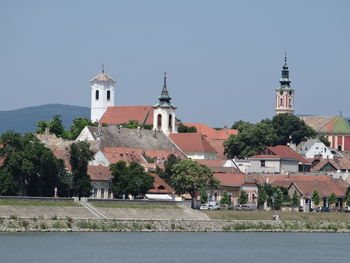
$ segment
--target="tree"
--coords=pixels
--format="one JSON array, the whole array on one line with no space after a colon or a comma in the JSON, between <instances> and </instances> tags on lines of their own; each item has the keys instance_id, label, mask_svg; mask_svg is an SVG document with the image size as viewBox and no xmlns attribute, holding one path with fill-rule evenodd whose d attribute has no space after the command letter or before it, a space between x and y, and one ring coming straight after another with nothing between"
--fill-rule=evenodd
<instances>
[{"instance_id":1,"label":"tree","mask_svg":"<svg viewBox=\"0 0 350 263\"><path fill-rule=\"evenodd\" d=\"M239 199L239 203L242 204L246 204L248 200L248 194L244 191L242 191L244 190L240 191Z\"/></svg>"},{"instance_id":2,"label":"tree","mask_svg":"<svg viewBox=\"0 0 350 263\"><path fill-rule=\"evenodd\" d=\"M220 200L220 204L226 205L230 206L231 205L231 201L229 196L226 190L225 192L224 190L222 198Z\"/></svg>"},{"instance_id":3,"label":"tree","mask_svg":"<svg viewBox=\"0 0 350 263\"><path fill-rule=\"evenodd\" d=\"M149 189L153 188L154 178L150 174L145 172L142 166L136 162L130 162L129 167L123 160L109 166L112 174L112 189L114 196L119 197L123 195L130 195L134 197L141 195L145 195Z\"/></svg>"},{"instance_id":4,"label":"tree","mask_svg":"<svg viewBox=\"0 0 350 263\"><path fill-rule=\"evenodd\" d=\"M130 120L128 121L130 122L119 125L124 128L132 129L136 129L140 128L148 130L152 130L153 126L154 125L144 124L137 123L139 122L135 120Z\"/></svg>"},{"instance_id":5,"label":"tree","mask_svg":"<svg viewBox=\"0 0 350 263\"><path fill-rule=\"evenodd\" d=\"M273 208L277 210L278 210L282 207L283 203L283 194L279 187L277 187L275 193L274 192L274 197Z\"/></svg>"},{"instance_id":6,"label":"tree","mask_svg":"<svg viewBox=\"0 0 350 263\"><path fill-rule=\"evenodd\" d=\"M337 201L337 197L335 193L333 191L329 196L328 198L328 202L330 207L334 206L334 203L335 205Z\"/></svg>"},{"instance_id":7,"label":"tree","mask_svg":"<svg viewBox=\"0 0 350 263\"><path fill-rule=\"evenodd\" d=\"M169 154L167 158L164 163L164 171L158 167L158 170L156 170L157 175L161 177L167 184L171 185L171 178L173 174L172 168L173 166L181 161L181 158L173 154Z\"/></svg>"},{"instance_id":8,"label":"tree","mask_svg":"<svg viewBox=\"0 0 350 263\"><path fill-rule=\"evenodd\" d=\"M259 208L263 207L265 203L267 200L267 196L264 186L258 185L258 197L257 204Z\"/></svg>"},{"instance_id":9,"label":"tree","mask_svg":"<svg viewBox=\"0 0 350 263\"><path fill-rule=\"evenodd\" d=\"M76 118L74 119L70 128L70 136L69 134L70 139L75 140L80 134L83 129L87 126L97 126L98 124L93 122L90 120L86 118L80 117L81 118Z\"/></svg>"},{"instance_id":10,"label":"tree","mask_svg":"<svg viewBox=\"0 0 350 263\"><path fill-rule=\"evenodd\" d=\"M208 186L214 187L218 186L219 182L213 175L211 171L208 167L197 162L191 159L186 159L188 160L183 160L173 166L172 170L173 174L171 178L171 184L174 188L178 194L183 194L187 192L191 195L192 199L192 208L194 208L194 203L196 196L198 192L204 189L208 190Z\"/></svg>"},{"instance_id":11,"label":"tree","mask_svg":"<svg viewBox=\"0 0 350 263\"><path fill-rule=\"evenodd\" d=\"M300 197L297 192L298 191L294 191L292 198L292 206L294 207L298 207L300 204Z\"/></svg>"},{"instance_id":12,"label":"tree","mask_svg":"<svg viewBox=\"0 0 350 263\"><path fill-rule=\"evenodd\" d=\"M240 120L236 122L232 125L232 127L230 128L239 130L239 132L242 132L248 128L250 128L255 125L253 124L252 123L241 120Z\"/></svg>"},{"instance_id":13,"label":"tree","mask_svg":"<svg viewBox=\"0 0 350 263\"><path fill-rule=\"evenodd\" d=\"M197 131L196 127L192 126L188 126L184 125L181 123L178 125L178 129L177 129L179 133L196 133Z\"/></svg>"},{"instance_id":14,"label":"tree","mask_svg":"<svg viewBox=\"0 0 350 263\"><path fill-rule=\"evenodd\" d=\"M90 150L90 146L88 142L80 141L82 142L73 143L70 148L70 163L72 170L73 184L72 184L74 195L81 197L90 197L92 188L90 177L87 173L88 167L88 162L94 158L94 153Z\"/></svg>"},{"instance_id":15,"label":"tree","mask_svg":"<svg viewBox=\"0 0 350 263\"><path fill-rule=\"evenodd\" d=\"M314 190L312 193L311 199L313 203L317 206L318 206L320 202L320 198L319 194L317 190Z\"/></svg>"},{"instance_id":16,"label":"tree","mask_svg":"<svg viewBox=\"0 0 350 263\"><path fill-rule=\"evenodd\" d=\"M349 206L350 206L350 185L349 185L346 191L346 205Z\"/></svg>"},{"instance_id":17,"label":"tree","mask_svg":"<svg viewBox=\"0 0 350 263\"><path fill-rule=\"evenodd\" d=\"M200 196L201 200L200 198L202 204L207 203L208 201L208 196L207 191L206 189L202 189L200 192Z\"/></svg>"}]
</instances>

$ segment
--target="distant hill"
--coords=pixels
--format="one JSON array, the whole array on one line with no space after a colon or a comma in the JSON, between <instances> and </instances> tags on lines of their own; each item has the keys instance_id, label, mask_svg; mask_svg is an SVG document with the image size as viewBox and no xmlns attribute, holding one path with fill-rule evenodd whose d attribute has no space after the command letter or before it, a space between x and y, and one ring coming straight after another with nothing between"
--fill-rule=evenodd
<instances>
[{"instance_id":1,"label":"distant hill","mask_svg":"<svg viewBox=\"0 0 350 263\"><path fill-rule=\"evenodd\" d=\"M58 104L49 104L45 105L31 107L28 107L16 110L6 111L0 111L0 134L8 130L12 130L23 133L26 132L32 132L36 130L36 123L41 120L45 120L47 121L51 120L53 115L61 115L63 124L66 128L69 128L71 124L73 119L79 117L83 117L90 118L90 108L77 106Z\"/></svg>"}]
</instances>

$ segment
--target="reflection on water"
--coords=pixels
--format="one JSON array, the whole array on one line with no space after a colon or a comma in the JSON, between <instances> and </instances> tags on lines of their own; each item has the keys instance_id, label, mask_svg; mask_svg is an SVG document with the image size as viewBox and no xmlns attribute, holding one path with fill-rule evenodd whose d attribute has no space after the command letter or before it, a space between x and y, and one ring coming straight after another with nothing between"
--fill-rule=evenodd
<instances>
[{"instance_id":1,"label":"reflection on water","mask_svg":"<svg viewBox=\"0 0 350 263\"><path fill-rule=\"evenodd\" d=\"M81 262L85 263L96 262L161 262L232 262L267 262L271 263L302 262L325 262L329 263L338 262L349 262L350 234L308 233L7 233L1 233L0 238L0 248L1 262L31 262L35 263L62 262L76 263Z\"/></svg>"}]
</instances>

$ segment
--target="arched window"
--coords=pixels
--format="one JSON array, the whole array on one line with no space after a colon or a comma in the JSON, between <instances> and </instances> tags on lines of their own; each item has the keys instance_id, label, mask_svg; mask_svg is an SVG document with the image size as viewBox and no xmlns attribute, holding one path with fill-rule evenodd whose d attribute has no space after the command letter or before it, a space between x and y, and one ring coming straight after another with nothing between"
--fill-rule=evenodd
<instances>
[{"instance_id":1,"label":"arched window","mask_svg":"<svg viewBox=\"0 0 350 263\"><path fill-rule=\"evenodd\" d=\"M168 124L169 130L172 130L172 116L170 113L169 118L169 126Z\"/></svg>"},{"instance_id":2,"label":"arched window","mask_svg":"<svg viewBox=\"0 0 350 263\"><path fill-rule=\"evenodd\" d=\"M157 119L157 128L160 129L161 129L162 125L162 118L161 114L158 114Z\"/></svg>"},{"instance_id":3,"label":"arched window","mask_svg":"<svg viewBox=\"0 0 350 263\"><path fill-rule=\"evenodd\" d=\"M342 146L340 144L338 147L338 151L342 151Z\"/></svg>"},{"instance_id":4,"label":"arched window","mask_svg":"<svg viewBox=\"0 0 350 263\"><path fill-rule=\"evenodd\" d=\"M292 105L292 100L293 99L289 98L289 107L293 106Z\"/></svg>"},{"instance_id":5,"label":"arched window","mask_svg":"<svg viewBox=\"0 0 350 263\"><path fill-rule=\"evenodd\" d=\"M110 100L110 93L111 93L109 89L107 92L107 100Z\"/></svg>"},{"instance_id":6,"label":"arched window","mask_svg":"<svg viewBox=\"0 0 350 263\"><path fill-rule=\"evenodd\" d=\"M99 90L96 90L95 95L95 99L98 100L99 100Z\"/></svg>"},{"instance_id":7,"label":"arched window","mask_svg":"<svg viewBox=\"0 0 350 263\"><path fill-rule=\"evenodd\" d=\"M281 96L280 101L280 106L283 106L283 98Z\"/></svg>"}]
</instances>

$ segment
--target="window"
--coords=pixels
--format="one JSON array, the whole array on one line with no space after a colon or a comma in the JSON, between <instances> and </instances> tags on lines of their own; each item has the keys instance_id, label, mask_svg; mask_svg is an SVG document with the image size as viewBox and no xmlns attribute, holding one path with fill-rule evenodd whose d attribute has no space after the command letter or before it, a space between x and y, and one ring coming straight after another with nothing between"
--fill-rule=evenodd
<instances>
[{"instance_id":1,"label":"window","mask_svg":"<svg viewBox=\"0 0 350 263\"><path fill-rule=\"evenodd\" d=\"M169 130L172 130L172 116L170 113L169 118L169 126L168 124Z\"/></svg>"},{"instance_id":2,"label":"window","mask_svg":"<svg viewBox=\"0 0 350 263\"><path fill-rule=\"evenodd\" d=\"M96 90L95 95L95 99L98 100L99 100L99 90Z\"/></svg>"},{"instance_id":3,"label":"window","mask_svg":"<svg viewBox=\"0 0 350 263\"><path fill-rule=\"evenodd\" d=\"M97 188L94 188L93 191L93 195L96 199L97 195Z\"/></svg>"},{"instance_id":4,"label":"window","mask_svg":"<svg viewBox=\"0 0 350 263\"><path fill-rule=\"evenodd\" d=\"M261 160L260 163L261 163L261 167L265 167L265 160Z\"/></svg>"},{"instance_id":5,"label":"window","mask_svg":"<svg viewBox=\"0 0 350 263\"><path fill-rule=\"evenodd\" d=\"M109 89L107 92L107 100L110 100L110 95L111 93Z\"/></svg>"},{"instance_id":6,"label":"window","mask_svg":"<svg viewBox=\"0 0 350 263\"><path fill-rule=\"evenodd\" d=\"M293 106L292 105L292 100L293 99L289 98L289 107Z\"/></svg>"},{"instance_id":7,"label":"window","mask_svg":"<svg viewBox=\"0 0 350 263\"><path fill-rule=\"evenodd\" d=\"M342 151L342 146L340 144L338 147L338 151Z\"/></svg>"},{"instance_id":8,"label":"window","mask_svg":"<svg viewBox=\"0 0 350 263\"><path fill-rule=\"evenodd\" d=\"M280 101L280 106L283 106L283 98L281 96Z\"/></svg>"},{"instance_id":9,"label":"window","mask_svg":"<svg viewBox=\"0 0 350 263\"><path fill-rule=\"evenodd\" d=\"M162 123L162 118L161 114L158 114L157 119L157 125L158 129L161 129Z\"/></svg>"},{"instance_id":10,"label":"window","mask_svg":"<svg viewBox=\"0 0 350 263\"><path fill-rule=\"evenodd\" d=\"M101 188L101 198L104 198L105 193L105 189L103 188Z\"/></svg>"},{"instance_id":11,"label":"window","mask_svg":"<svg viewBox=\"0 0 350 263\"><path fill-rule=\"evenodd\" d=\"M157 189L161 190L165 190L165 187L162 185L161 185L157 187L159 188Z\"/></svg>"}]
</instances>

